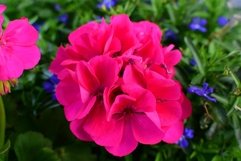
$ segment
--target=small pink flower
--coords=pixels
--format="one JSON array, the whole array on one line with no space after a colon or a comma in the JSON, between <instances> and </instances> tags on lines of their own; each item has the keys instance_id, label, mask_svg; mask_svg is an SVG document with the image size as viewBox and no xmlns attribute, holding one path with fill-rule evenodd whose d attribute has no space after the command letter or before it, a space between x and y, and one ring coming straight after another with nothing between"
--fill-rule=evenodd
<instances>
[{"instance_id":1,"label":"small pink flower","mask_svg":"<svg viewBox=\"0 0 241 161\"><path fill-rule=\"evenodd\" d=\"M33 26L31 26L26 18L10 21L5 30L1 33L0 38L0 80L8 80L20 77L20 76L25 69L30 69L34 67L38 62L40 58L40 52L37 46L36 47L36 42L38 38L38 34L36 30L35 30ZM3 11L4 6L0 6L0 11Z\"/></svg>"},{"instance_id":2,"label":"small pink flower","mask_svg":"<svg viewBox=\"0 0 241 161\"><path fill-rule=\"evenodd\" d=\"M39 61L40 59L40 51L37 46L36 42L38 38L38 33L31 24L29 24L28 20L25 18L20 19L14 20L9 22L5 30L3 32L2 27L2 26L0 26L0 81L10 81L10 82L20 77L22 74L24 70L33 68ZM3 16L1 15L6 8L6 6L2 5L0 5L0 25L3 25L2 24L3 20Z\"/></svg>"}]
</instances>

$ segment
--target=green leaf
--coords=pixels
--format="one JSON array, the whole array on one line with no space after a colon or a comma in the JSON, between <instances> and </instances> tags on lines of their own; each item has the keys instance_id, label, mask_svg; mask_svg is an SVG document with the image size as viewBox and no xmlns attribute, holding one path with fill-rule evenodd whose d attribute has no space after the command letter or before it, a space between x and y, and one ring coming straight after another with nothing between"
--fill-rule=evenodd
<instances>
[{"instance_id":1,"label":"green leaf","mask_svg":"<svg viewBox=\"0 0 241 161\"><path fill-rule=\"evenodd\" d=\"M18 161L60 161L60 160L57 155L52 149L52 145L50 140L46 138L41 134L36 132L26 132L28 133L20 134L17 138L14 148Z\"/></svg>"},{"instance_id":2,"label":"green leaf","mask_svg":"<svg viewBox=\"0 0 241 161\"><path fill-rule=\"evenodd\" d=\"M169 4L166 5L167 11L172 22L175 24L176 20L175 15L173 9L173 7Z\"/></svg>"},{"instance_id":3,"label":"green leaf","mask_svg":"<svg viewBox=\"0 0 241 161\"><path fill-rule=\"evenodd\" d=\"M203 75L205 75L205 73L203 65L199 57L199 53L198 52L194 46L191 40L187 37L185 37L184 40L187 46L190 50L193 56L193 57L195 60L197 64L197 66L199 70L199 72Z\"/></svg>"},{"instance_id":4,"label":"green leaf","mask_svg":"<svg viewBox=\"0 0 241 161\"><path fill-rule=\"evenodd\" d=\"M212 158L212 161L222 161L223 160L221 156L216 155L216 156Z\"/></svg>"},{"instance_id":5,"label":"green leaf","mask_svg":"<svg viewBox=\"0 0 241 161\"><path fill-rule=\"evenodd\" d=\"M195 84L201 84L203 77L203 75L199 74L196 75L196 77L195 75L191 81L191 84L197 85Z\"/></svg>"}]
</instances>

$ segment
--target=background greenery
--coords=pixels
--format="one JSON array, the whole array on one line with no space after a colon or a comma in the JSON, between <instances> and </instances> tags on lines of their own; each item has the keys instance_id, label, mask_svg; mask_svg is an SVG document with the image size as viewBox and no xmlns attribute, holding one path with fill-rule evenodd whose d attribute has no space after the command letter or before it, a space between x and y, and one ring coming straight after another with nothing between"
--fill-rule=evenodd
<instances>
[{"instance_id":1,"label":"background greenery","mask_svg":"<svg viewBox=\"0 0 241 161\"><path fill-rule=\"evenodd\" d=\"M38 44L41 50L42 56L40 63L34 70L25 72L19 80L18 86L12 89L11 93L3 97L7 116L6 137L8 141L4 149L0 150L0 154L8 152L8 161L125 161L154 161L173 160L224 161L241 160L241 85L240 81L241 75L241 36L240 9L228 8L226 0L119 0L115 6L109 10L96 7L100 1L94 0L1 0L1 3L6 4L8 8L5 13L5 19L10 20L27 16L32 23L40 27ZM182 83L185 93L190 85L202 86L203 82L208 82L215 90L212 96L216 98L217 102L213 103L203 98L193 94L187 94L193 105L193 114L185 125L194 130L194 138L190 140L188 148L181 148L177 144L171 145L163 143L153 146L145 146L141 145L130 155L124 158L113 157L102 148L94 144L76 140L70 132L61 107L43 88L43 84L51 75L48 71L48 67L56 52L58 46L67 43L68 34L82 24L94 20L98 21L100 17L107 17L121 13L128 13L133 21L148 20L155 22L161 27L164 36L163 44L173 43L183 52L183 58L177 69L177 79ZM192 31L188 26L193 17L200 17L207 20L207 32ZM219 16L226 16L229 20L229 24L223 27L218 26L217 20ZM165 33L170 29L175 32L175 39L165 37ZM67 21L63 21L59 16L68 15ZM189 62L194 59L197 64L193 66ZM62 7L56 10L56 4Z\"/></svg>"}]
</instances>

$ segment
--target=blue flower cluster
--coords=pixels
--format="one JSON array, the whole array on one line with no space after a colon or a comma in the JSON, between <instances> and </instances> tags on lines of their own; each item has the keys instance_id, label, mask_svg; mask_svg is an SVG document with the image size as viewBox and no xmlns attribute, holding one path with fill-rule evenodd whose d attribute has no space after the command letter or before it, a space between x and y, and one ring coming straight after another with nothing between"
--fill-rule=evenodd
<instances>
[{"instance_id":1,"label":"blue flower cluster","mask_svg":"<svg viewBox=\"0 0 241 161\"><path fill-rule=\"evenodd\" d=\"M196 17L192 18L192 20L189 25L189 29L195 31L199 31L205 33L203 32L207 32L206 26L207 24L207 20L199 17Z\"/></svg>"},{"instance_id":2,"label":"blue flower cluster","mask_svg":"<svg viewBox=\"0 0 241 161\"><path fill-rule=\"evenodd\" d=\"M194 137L194 130L189 128L185 128L184 130L184 134L183 135L179 140L177 144L182 148L187 148L189 145L189 139L193 139Z\"/></svg>"},{"instance_id":3,"label":"blue flower cluster","mask_svg":"<svg viewBox=\"0 0 241 161\"><path fill-rule=\"evenodd\" d=\"M203 87L202 88L200 87L195 86L191 86L187 89L189 93L193 93L205 98L210 101L212 102L216 102L216 98L210 96L210 93L211 95L214 91L215 90L211 87L209 87L208 83L204 82L206 83L203 83Z\"/></svg>"},{"instance_id":4,"label":"blue flower cluster","mask_svg":"<svg viewBox=\"0 0 241 161\"><path fill-rule=\"evenodd\" d=\"M117 0L103 0L99 3L98 3L97 7L100 8L104 8L109 10L109 9L113 7L117 4Z\"/></svg>"},{"instance_id":5,"label":"blue flower cluster","mask_svg":"<svg viewBox=\"0 0 241 161\"><path fill-rule=\"evenodd\" d=\"M189 26L188 26L190 30L194 31L198 31L203 33L207 32L207 27L206 29L207 21L207 20L203 18L199 17L194 17L189 24ZM223 16L219 16L217 20L217 24L221 27L225 26L229 21L229 19L227 17Z\"/></svg>"}]
</instances>

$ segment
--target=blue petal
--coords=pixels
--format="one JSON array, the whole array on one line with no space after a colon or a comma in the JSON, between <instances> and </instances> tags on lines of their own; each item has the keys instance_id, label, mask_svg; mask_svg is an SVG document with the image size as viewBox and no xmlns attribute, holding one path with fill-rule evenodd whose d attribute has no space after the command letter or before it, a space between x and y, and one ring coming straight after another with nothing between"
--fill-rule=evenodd
<instances>
[{"instance_id":1,"label":"blue petal","mask_svg":"<svg viewBox=\"0 0 241 161\"><path fill-rule=\"evenodd\" d=\"M192 139L194 136L194 130L189 128L185 128L184 132L184 136L187 138Z\"/></svg>"}]
</instances>

